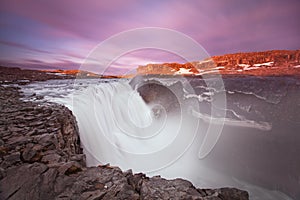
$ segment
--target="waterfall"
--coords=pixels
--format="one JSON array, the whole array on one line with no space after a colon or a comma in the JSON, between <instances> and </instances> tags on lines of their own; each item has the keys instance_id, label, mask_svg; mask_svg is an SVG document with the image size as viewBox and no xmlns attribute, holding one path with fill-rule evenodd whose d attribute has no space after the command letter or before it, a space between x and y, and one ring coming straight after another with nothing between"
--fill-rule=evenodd
<instances>
[{"instance_id":1,"label":"waterfall","mask_svg":"<svg viewBox=\"0 0 300 200\"><path fill-rule=\"evenodd\" d=\"M299 105L299 88L292 88L282 95L286 98L279 98L278 94L265 89L254 95L252 90L259 86L250 86L249 81L245 81L246 86L231 83L228 93L229 101L225 110L218 106L218 99L222 91L216 87L203 84L199 78L192 88L186 87L189 83L193 84L193 79L179 84L180 80L174 78L158 80L161 84L155 85L152 79L144 83L139 79L129 80L115 79L78 79L74 85L72 80L55 80L30 84L23 86L23 92L28 99L43 95L44 99L36 101L50 101L63 104L70 108L76 117L79 128L81 144L87 159L87 166L95 166L108 163L113 166L118 166L123 170L132 169L134 173L143 172L149 176L160 175L165 178L183 178L188 180L198 187L236 187L250 191L250 199L291 199L283 193L298 196L298 181L289 177L297 177L299 161L297 158L299 135L297 131L299 127L298 116L298 107L292 107L287 113L277 109L277 99L284 105L281 109L288 109L290 105ZM213 143L215 130L221 125L224 120L224 128L220 138L209 154L205 157L199 156L203 144L209 147ZM282 90L282 84L270 87ZM223 111L226 111L226 118L220 117Z\"/></svg>"},{"instance_id":2,"label":"waterfall","mask_svg":"<svg viewBox=\"0 0 300 200\"><path fill-rule=\"evenodd\" d=\"M123 170L130 169L137 171L149 172L157 170L166 166L178 159L184 152L190 144L195 134L193 130L192 121L182 117L181 113L169 113L164 109L164 105L156 104L146 104L138 92L131 87L127 82L110 82L97 85L91 85L85 89L77 92L73 94L73 111L77 118L82 146L87 157L87 165L91 166L108 163L112 165L121 167Z\"/></svg>"}]
</instances>

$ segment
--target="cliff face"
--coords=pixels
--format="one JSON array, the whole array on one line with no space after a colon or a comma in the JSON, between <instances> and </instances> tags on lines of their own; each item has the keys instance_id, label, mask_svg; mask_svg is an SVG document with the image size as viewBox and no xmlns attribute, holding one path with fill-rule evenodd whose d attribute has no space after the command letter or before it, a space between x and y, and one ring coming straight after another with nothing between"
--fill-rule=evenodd
<instances>
[{"instance_id":1,"label":"cliff face","mask_svg":"<svg viewBox=\"0 0 300 200\"><path fill-rule=\"evenodd\" d=\"M220 74L238 74L261 75L300 75L300 68L297 66L300 65L300 50L289 51L285 50L275 50L273 51L242 53L228 54L220 56L214 56L206 60L202 61L197 61L190 63L181 64L177 63L149 64L145 66L139 66L137 69L137 73L142 75L147 74L166 74L171 75L182 74L186 75L190 74L194 74L215 73L216 69Z\"/></svg>"}]
</instances>

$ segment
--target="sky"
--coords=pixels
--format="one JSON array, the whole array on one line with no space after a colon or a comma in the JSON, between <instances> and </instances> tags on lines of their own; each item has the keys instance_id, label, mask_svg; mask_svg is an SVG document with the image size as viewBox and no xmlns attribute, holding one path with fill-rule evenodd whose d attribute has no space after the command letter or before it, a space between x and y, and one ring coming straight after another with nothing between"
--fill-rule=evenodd
<instances>
[{"instance_id":1,"label":"sky","mask_svg":"<svg viewBox=\"0 0 300 200\"><path fill-rule=\"evenodd\" d=\"M27 68L51 68L74 69L79 68L91 51L100 43L114 35L127 30L146 27L160 27L175 30L187 35L200 44L211 56L229 53L259 51L278 49L286 49L291 50L300 49L300 0L294 0L201 0L164 0L100 0L53 0L49 1L43 0L1 0L0 5L0 61L1 65L20 66ZM171 62L180 62L181 58L168 52L149 50L135 52L130 52L125 56L121 57L113 63L110 71L123 73L136 66L148 63Z\"/></svg>"}]
</instances>

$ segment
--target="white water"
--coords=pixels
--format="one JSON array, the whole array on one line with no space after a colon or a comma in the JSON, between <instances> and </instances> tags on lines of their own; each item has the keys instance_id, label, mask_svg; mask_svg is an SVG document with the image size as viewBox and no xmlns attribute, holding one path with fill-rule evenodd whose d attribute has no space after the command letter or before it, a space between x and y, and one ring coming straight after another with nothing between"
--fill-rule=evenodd
<instances>
[{"instance_id":1,"label":"white water","mask_svg":"<svg viewBox=\"0 0 300 200\"><path fill-rule=\"evenodd\" d=\"M138 93L126 82L113 82L89 87L85 90L73 95L73 111L77 117L79 125L81 142L82 142L89 166L110 163L110 165L117 166L124 170L131 169L135 172L145 172L149 175L161 175L167 178L172 178L181 177L190 180L199 187L237 187L251 191L251 199L290 199L280 192L272 191L244 182L220 172L215 171L205 166L206 161L197 159L198 152L202 142L203 138L201 134L208 127L202 123L198 123L199 118L209 124L208 117L190 115L184 112L172 114L168 113L163 109L163 105L154 105L150 106L146 105ZM155 115L152 110L152 107L161 108L160 113ZM237 125L247 127L250 125L245 121L244 124L236 122ZM218 125L218 119L213 119L213 123ZM253 121L252 126L256 126Z\"/></svg>"},{"instance_id":2,"label":"white water","mask_svg":"<svg viewBox=\"0 0 300 200\"><path fill-rule=\"evenodd\" d=\"M79 125L81 141L87 158L87 163L89 166L109 163L112 165L121 167L123 170L132 169L136 172L152 172L165 167L178 159L193 140L195 133L192 120L183 119L182 115L171 115L164 110L163 105L147 105L136 91L135 92L127 82L116 82L114 83L107 83L89 87L85 90L73 94L73 111L76 116ZM155 113L151 110L155 107Z\"/></svg>"},{"instance_id":3,"label":"white water","mask_svg":"<svg viewBox=\"0 0 300 200\"><path fill-rule=\"evenodd\" d=\"M285 195L278 191L271 191L236 178L231 175L226 174L226 169L224 166L224 172L211 169L207 163L210 157L203 159L198 158L199 150L208 127L208 125L213 119L213 125L218 126L218 120L202 114L199 110L188 112L189 106L182 102L181 106L182 110L171 114L166 112L161 105L154 104L150 105L146 105L138 93L125 81L114 81L106 83L102 81L89 84L84 84L79 87L75 84L75 89L70 89L67 96L62 97L59 91L59 95L51 94L51 86L41 87L40 90L46 99L57 102L62 103L70 108L75 115L79 126L81 142L87 157L87 165L92 166L109 163L113 166L119 166L122 170L133 169L134 172L142 172L146 173L150 176L155 175L161 175L167 178L174 178L181 177L189 180L198 187L236 187L249 191L251 199L290 199ZM240 122L224 119L229 126L239 126L256 128L262 125L246 119ZM221 151L223 151L232 144L229 140ZM69 88L68 83L63 86ZM57 86L55 86L53 92L57 90ZM231 166L236 166L233 162ZM222 153L217 151L215 154ZM259 129L264 130L264 127ZM233 140L236 138L229 138Z\"/></svg>"}]
</instances>

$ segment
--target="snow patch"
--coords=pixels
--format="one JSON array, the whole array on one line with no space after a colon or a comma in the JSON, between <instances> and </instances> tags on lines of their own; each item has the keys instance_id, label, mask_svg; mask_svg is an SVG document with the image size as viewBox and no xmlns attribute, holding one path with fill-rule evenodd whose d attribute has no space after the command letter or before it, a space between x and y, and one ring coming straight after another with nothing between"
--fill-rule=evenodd
<instances>
[{"instance_id":1,"label":"snow patch","mask_svg":"<svg viewBox=\"0 0 300 200\"><path fill-rule=\"evenodd\" d=\"M174 73L177 74L192 74L194 73L189 70L191 69L181 68L180 69L180 70Z\"/></svg>"},{"instance_id":2,"label":"snow patch","mask_svg":"<svg viewBox=\"0 0 300 200\"><path fill-rule=\"evenodd\" d=\"M217 73L220 71L218 70L209 70L207 71L203 70L199 70L201 71L197 74L200 75L201 75L213 73Z\"/></svg>"},{"instance_id":3,"label":"snow patch","mask_svg":"<svg viewBox=\"0 0 300 200\"><path fill-rule=\"evenodd\" d=\"M248 70L258 69L260 67L246 67L243 69L247 71Z\"/></svg>"},{"instance_id":4,"label":"snow patch","mask_svg":"<svg viewBox=\"0 0 300 200\"><path fill-rule=\"evenodd\" d=\"M238 64L238 66L243 67L250 67L250 65L248 64Z\"/></svg>"},{"instance_id":5,"label":"snow patch","mask_svg":"<svg viewBox=\"0 0 300 200\"><path fill-rule=\"evenodd\" d=\"M271 66L275 63L272 61L271 62L261 63L256 64L252 65L255 67L266 66Z\"/></svg>"}]
</instances>

